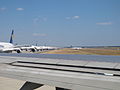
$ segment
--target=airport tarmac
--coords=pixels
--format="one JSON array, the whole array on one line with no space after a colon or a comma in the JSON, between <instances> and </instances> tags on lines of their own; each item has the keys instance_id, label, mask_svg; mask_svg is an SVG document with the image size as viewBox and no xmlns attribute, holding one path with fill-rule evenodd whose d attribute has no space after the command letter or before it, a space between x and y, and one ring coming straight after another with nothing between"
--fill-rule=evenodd
<instances>
[{"instance_id":1,"label":"airport tarmac","mask_svg":"<svg viewBox=\"0 0 120 90\"><path fill-rule=\"evenodd\" d=\"M19 90L21 86L26 82L24 81L19 80L8 78L0 77L0 90ZM35 90L55 90L55 88L51 86L50 86L45 85L41 87Z\"/></svg>"}]
</instances>

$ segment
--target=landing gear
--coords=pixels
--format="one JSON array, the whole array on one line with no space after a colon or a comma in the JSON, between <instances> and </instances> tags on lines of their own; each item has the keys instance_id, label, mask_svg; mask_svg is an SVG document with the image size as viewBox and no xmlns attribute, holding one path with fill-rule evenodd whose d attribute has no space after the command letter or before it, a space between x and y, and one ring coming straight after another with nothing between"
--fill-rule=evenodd
<instances>
[{"instance_id":1,"label":"landing gear","mask_svg":"<svg viewBox=\"0 0 120 90\"><path fill-rule=\"evenodd\" d=\"M19 50L15 51L18 53L21 53L21 51Z\"/></svg>"}]
</instances>

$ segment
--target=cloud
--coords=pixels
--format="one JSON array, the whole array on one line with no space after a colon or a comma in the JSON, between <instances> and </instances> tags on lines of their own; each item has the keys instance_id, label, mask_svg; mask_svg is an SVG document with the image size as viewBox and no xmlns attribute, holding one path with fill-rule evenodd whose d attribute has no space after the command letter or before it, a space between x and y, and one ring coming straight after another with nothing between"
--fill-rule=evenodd
<instances>
[{"instance_id":1,"label":"cloud","mask_svg":"<svg viewBox=\"0 0 120 90\"><path fill-rule=\"evenodd\" d=\"M39 22L40 19L38 18L34 18L33 21L33 23L35 23Z\"/></svg>"},{"instance_id":2,"label":"cloud","mask_svg":"<svg viewBox=\"0 0 120 90\"><path fill-rule=\"evenodd\" d=\"M17 11L23 11L25 9L23 8L16 8Z\"/></svg>"},{"instance_id":3,"label":"cloud","mask_svg":"<svg viewBox=\"0 0 120 90\"><path fill-rule=\"evenodd\" d=\"M71 18L72 17L67 17L64 19L70 20Z\"/></svg>"},{"instance_id":4,"label":"cloud","mask_svg":"<svg viewBox=\"0 0 120 90\"><path fill-rule=\"evenodd\" d=\"M81 17L79 16L74 16L71 18L75 19L79 19Z\"/></svg>"},{"instance_id":5,"label":"cloud","mask_svg":"<svg viewBox=\"0 0 120 90\"><path fill-rule=\"evenodd\" d=\"M72 20L79 19L81 17L79 16L70 16L72 17L67 17L64 19L68 20Z\"/></svg>"},{"instance_id":6,"label":"cloud","mask_svg":"<svg viewBox=\"0 0 120 90\"><path fill-rule=\"evenodd\" d=\"M98 25L112 25L112 22L98 22L100 23L95 23Z\"/></svg>"},{"instance_id":7,"label":"cloud","mask_svg":"<svg viewBox=\"0 0 120 90\"><path fill-rule=\"evenodd\" d=\"M38 36L43 37L47 36L47 34L41 33L33 33L33 36Z\"/></svg>"},{"instance_id":8,"label":"cloud","mask_svg":"<svg viewBox=\"0 0 120 90\"><path fill-rule=\"evenodd\" d=\"M0 8L0 11L4 11L8 8L1 7L3 8Z\"/></svg>"},{"instance_id":9,"label":"cloud","mask_svg":"<svg viewBox=\"0 0 120 90\"><path fill-rule=\"evenodd\" d=\"M47 20L47 18L45 17L37 17L33 19L33 23L46 22Z\"/></svg>"}]
</instances>

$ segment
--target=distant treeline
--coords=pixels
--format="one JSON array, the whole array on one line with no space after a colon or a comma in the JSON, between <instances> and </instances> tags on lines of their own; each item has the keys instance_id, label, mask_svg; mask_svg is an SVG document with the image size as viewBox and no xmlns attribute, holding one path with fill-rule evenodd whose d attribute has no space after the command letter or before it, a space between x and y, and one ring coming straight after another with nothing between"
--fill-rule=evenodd
<instances>
[{"instance_id":1,"label":"distant treeline","mask_svg":"<svg viewBox=\"0 0 120 90\"><path fill-rule=\"evenodd\" d=\"M66 47L63 48L71 48L75 47L82 48L107 48L116 47L120 47L120 46L70 46Z\"/></svg>"}]
</instances>

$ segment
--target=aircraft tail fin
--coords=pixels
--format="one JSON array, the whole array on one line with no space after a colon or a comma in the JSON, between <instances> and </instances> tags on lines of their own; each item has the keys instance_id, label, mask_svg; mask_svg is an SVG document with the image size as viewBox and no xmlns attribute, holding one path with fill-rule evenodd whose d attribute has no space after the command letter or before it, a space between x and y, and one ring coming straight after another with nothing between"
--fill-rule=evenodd
<instances>
[{"instance_id":1,"label":"aircraft tail fin","mask_svg":"<svg viewBox=\"0 0 120 90\"><path fill-rule=\"evenodd\" d=\"M10 43L13 43L14 31L13 29L11 35L10 39Z\"/></svg>"}]
</instances>

